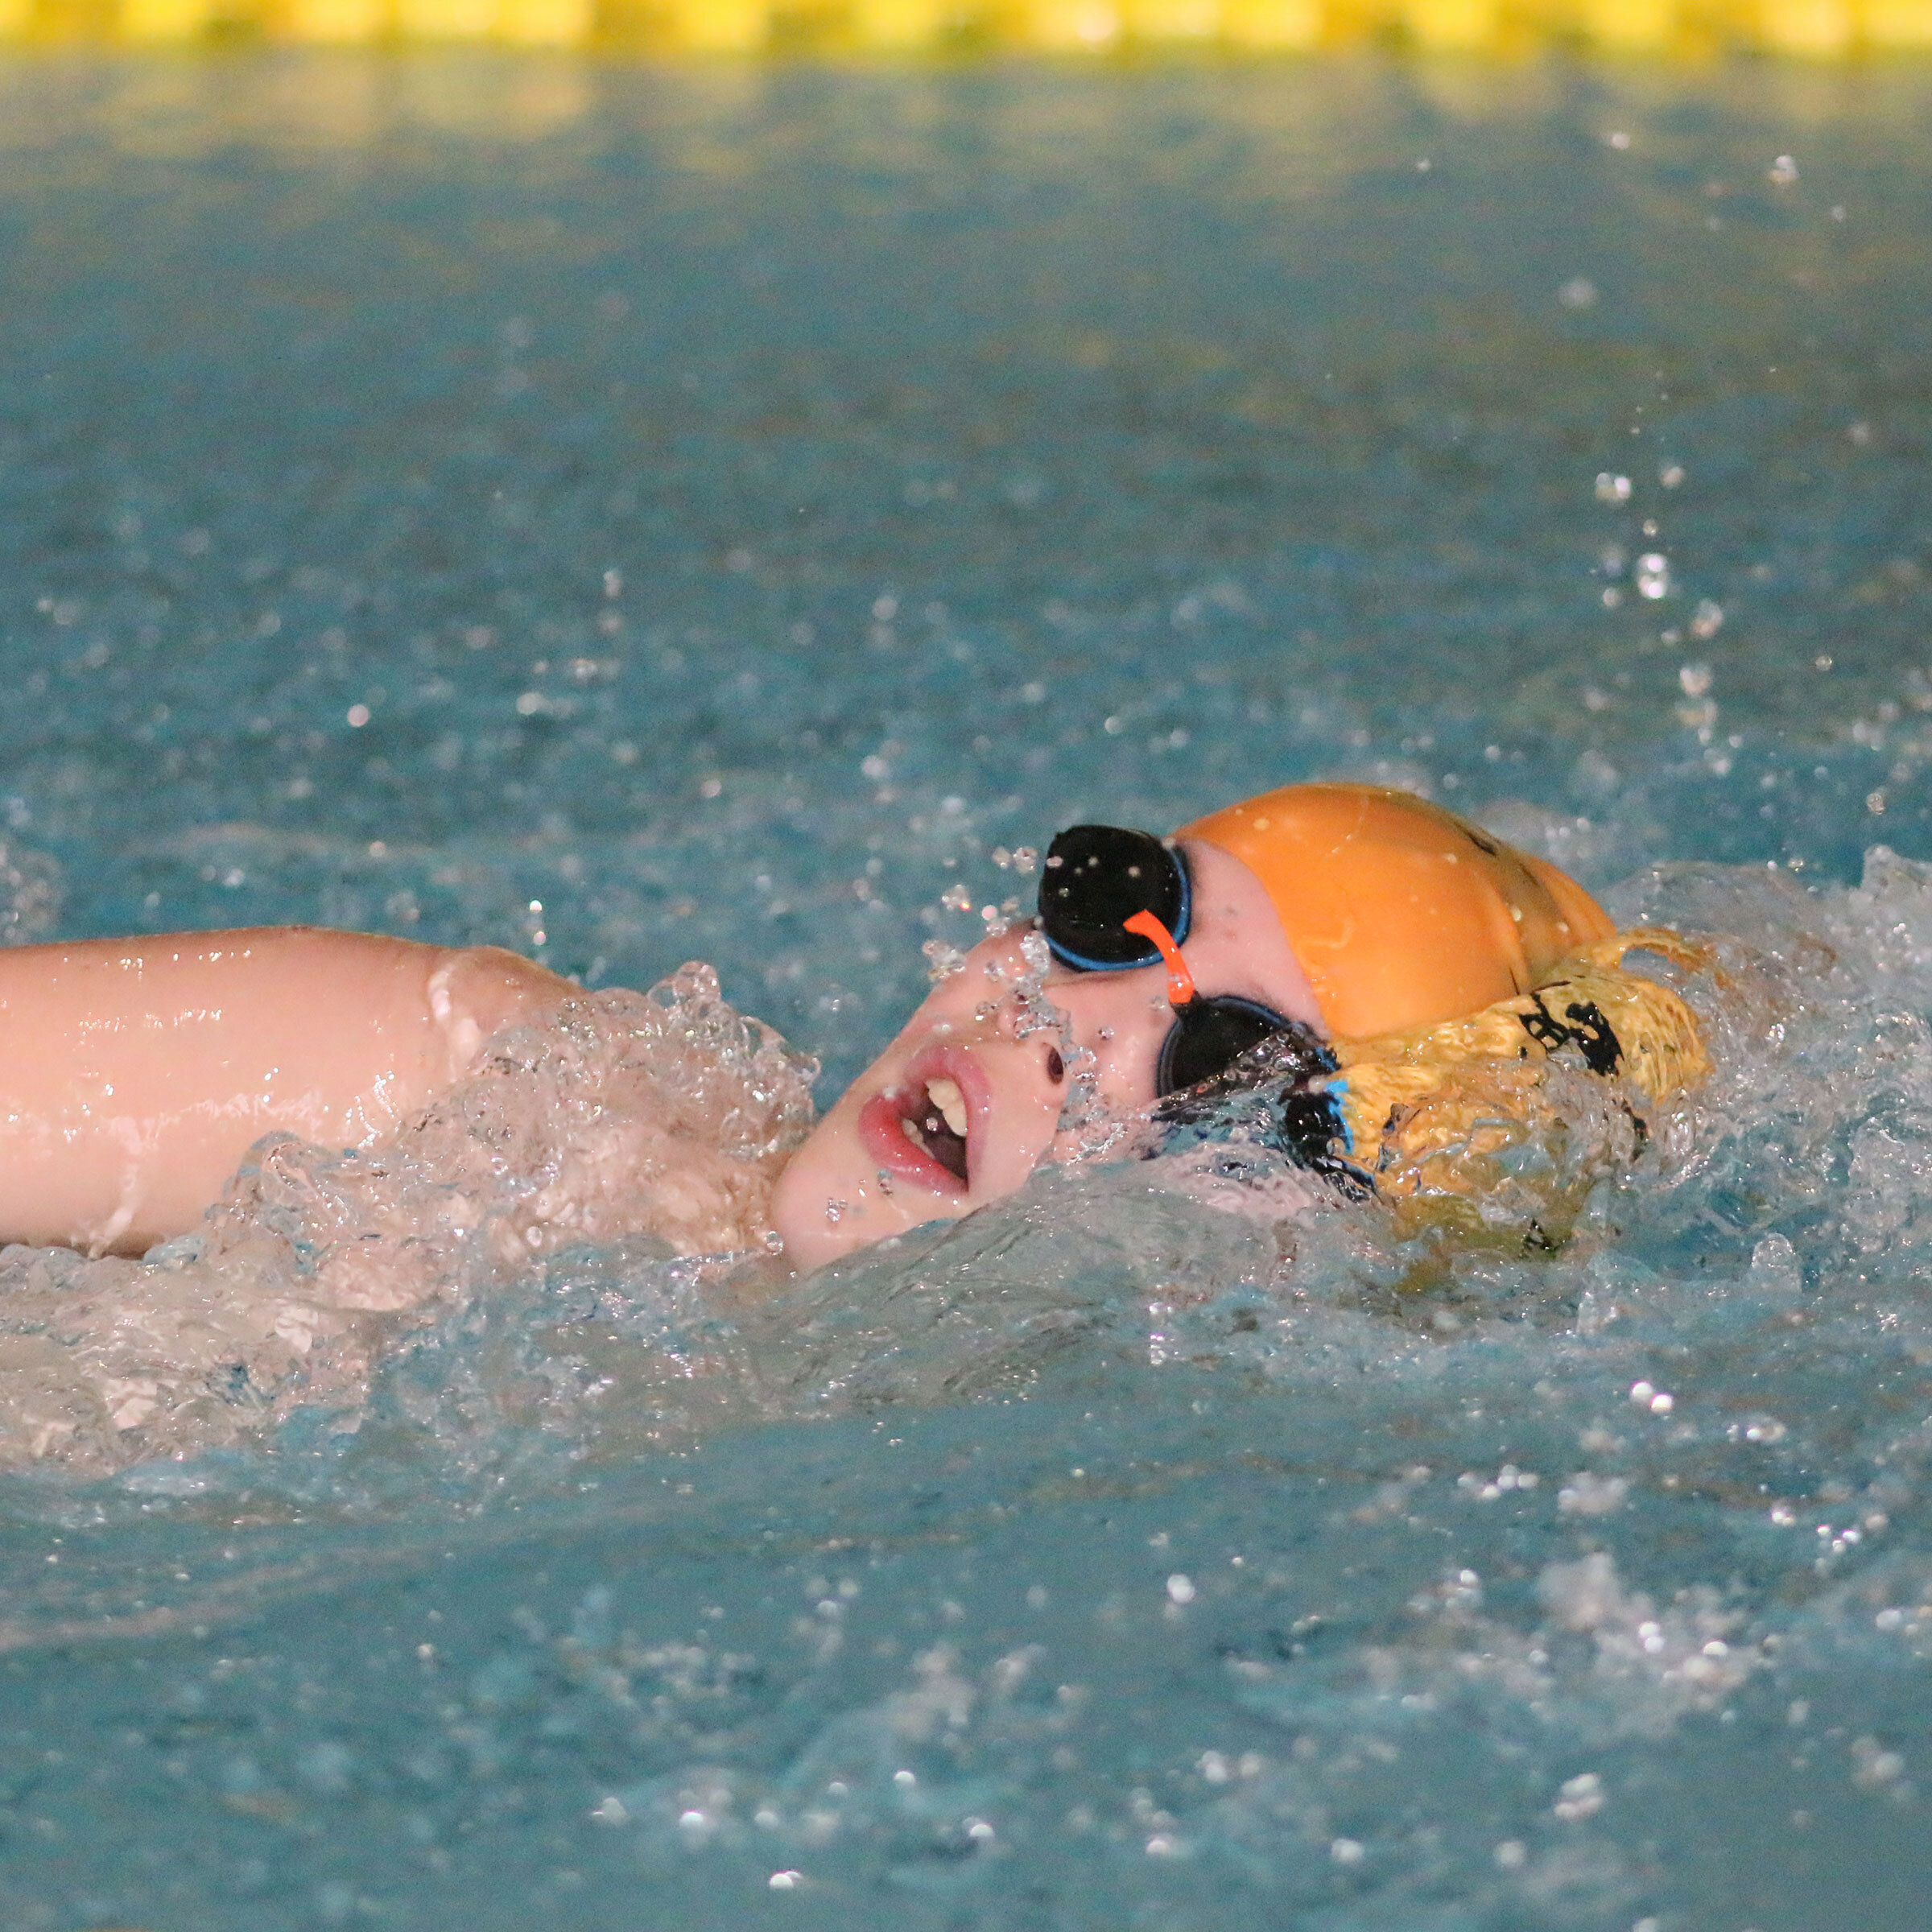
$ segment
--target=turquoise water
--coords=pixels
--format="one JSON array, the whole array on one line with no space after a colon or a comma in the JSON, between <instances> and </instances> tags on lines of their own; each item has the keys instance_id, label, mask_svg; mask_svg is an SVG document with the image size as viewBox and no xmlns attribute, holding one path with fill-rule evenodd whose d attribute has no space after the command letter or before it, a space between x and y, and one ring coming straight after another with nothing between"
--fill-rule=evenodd
<instances>
[{"instance_id":1,"label":"turquoise water","mask_svg":"<svg viewBox=\"0 0 1932 1932\"><path fill-rule=\"evenodd\" d=\"M1698 983L1721 1074L1555 1257L1420 1253L1362 1210L1291 1227L1208 1209L1141 1165L1046 1179L1016 1205L795 1287L612 1249L452 1282L453 1312L376 1332L374 1379L206 1451L10 1476L0 1503L0 1918L24 1928L827 1926L1385 1932L1904 1932L1924 1922L1932 1654L1932 877L1926 471L1932 194L1925 69L1664 72L1382 65L646 72L542 60L235 56L209 63L17 57L0 71L0 653L8 923L16 937L307 919L518 945L595 986L646 985L691 957L844 1081L920 994L923 942L977 930L939 895L1009 890L989 854L1085 815L1162 825L1264 783L1340 774L1414 784L1563 859L1617 906L1733 935L1724 984ZM12 1256L6 1294L105 1279Z\"/></svg>"}]
</instances>

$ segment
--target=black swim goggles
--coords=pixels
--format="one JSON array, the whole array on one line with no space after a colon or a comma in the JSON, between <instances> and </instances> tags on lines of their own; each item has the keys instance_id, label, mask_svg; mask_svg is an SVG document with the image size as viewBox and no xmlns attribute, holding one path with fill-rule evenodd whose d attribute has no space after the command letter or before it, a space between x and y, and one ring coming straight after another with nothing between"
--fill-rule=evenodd
<instances>
[{"instance_id":1,"label":"black swim goggles","mask_svg":"<svg viewBox=\"0 0 1932 1932\"><path fill-rule=\"evenodd\" d=\"M1183 857L1176 847L1144 832L1084 824L1060 832L1051 842L1038 898L1041 927L1054 957L1075 971L1127 971L1166 961L1174 1022L1162 1046L1156 1069L1156 1096L1164 1097L1212 1080L1270 1035L1304 1031L1287 1018L1257 1002L1233 995L1204 997L1198 993L1179 950L1191 927L1191 885Z\"/></svg>"}]
</instances>

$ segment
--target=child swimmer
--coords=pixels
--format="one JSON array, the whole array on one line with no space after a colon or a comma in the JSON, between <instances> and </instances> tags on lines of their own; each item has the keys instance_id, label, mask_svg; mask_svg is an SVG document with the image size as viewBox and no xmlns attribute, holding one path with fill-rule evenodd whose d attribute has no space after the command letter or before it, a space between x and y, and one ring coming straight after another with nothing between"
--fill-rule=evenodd
<instances>
[{"instance_id":1,"label":"child swimmer","mask_svg":"<svg viewBox=\"0 0 1932 1932\"><path fill-rule=\"evenodd\" d=\"M1652 1098L1694 1082L1705 1065L1689 1011L1663 988L1620 971L1629 946L1673 949L1671 935L1618 935L1606 914L1567 876L1416 797L1362 785L1290 786L1195 821L1169 840L1108 827L1076 826L1055 840L1041 878L1040 915L987 939L947 978L791 1157L770 1199L769 1220L793 1264L808 1269L928 1220L960 1217L1019 1188L1037 1166L1079 1151L1073 1085L1113 1111L1135 1113L1262 1059L1297 1068L1301 1108L1288 1144L1306 1163L1368 1188L1398 1186L1393 1156L1472 1130L1468 1117L1428 1113L1446 1068L1471 1059L1534 1064L1569 1048L1595 1073L1622 1072ZM551 1020L584 995L566 980L498 948L452 951L377 935L294 927L33 946L0 954L0 1013L9 1070L0 1128L0 1239L132 1255L195 1227L260 1137L282 1129L332 1149L373 1145L446 1096L505 1029ZM704 1191L701 1159L680 1180L657 1149L647 1166L655 1186ZM674 1222L713 1227L687 1198Z\"/></svg>"},{"instance_id":2,"label":"child swimmer","mask_svg":"<svg viewBox=\"0 0 1932 1932\"><path fill-rule=\"evenodd\" d=\"M1042 879L1039 919L982 941L824 1117L778 1179L774 1215L791 1258L808 1268L933 1218L958 1218L1018 1188L1036 1166L1079 1152L1078 1110L1064 1108L1071 1051L1084 1051L1100 1101L1118 1114L1176 1110L1176 1096L1240 1077L1294 1078L1277 1143L1354 1193L1457 1190L1456 1154L1494 1153L1527 1111L1542 1068L1561 1055L1598 1075L1621 1074L1653 1101L1695 1084L1708 1067L1690 1009L1665 987L1621 970L1622 955L1638 946L1695 965L1700 956L1672 933L1621 934L1591 897L1556 867L1506 846L1451 813L1408 794L1354 783L1283 787L1195 821L1167 840L1113 828L1076 826L1054 840ZM989 986L1025 980L1036 923L1051 957L1040 990L1060 1024L1050 1030L1026 1018L1026 1002L988 1003ZM1458 1071L1493 1065L1504 1076L1480 1093L1455 1084Z\"/></svg>"}]
</instances>

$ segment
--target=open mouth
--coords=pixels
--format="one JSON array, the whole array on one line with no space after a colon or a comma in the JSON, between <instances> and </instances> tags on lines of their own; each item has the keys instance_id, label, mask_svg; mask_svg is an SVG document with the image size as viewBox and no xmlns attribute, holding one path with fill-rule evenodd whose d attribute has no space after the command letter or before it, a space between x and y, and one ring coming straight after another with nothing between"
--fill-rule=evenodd
<instances>
[{"instance_id":1,"label":"open mouth","mask_svg":"<svg viewBox=\"0 0 1932 1932\"><path fill-rule=\"evenodd\" d=\"M968 1118L964 1098L956 1080L938 1075L900 1096L899 1117L901 1131L914 1148L930 1157L963 1184L968 1180Z\"/></svg>"},{"instance_id":2,"label":"open mouth","mask_svg":"<svg viewBox=\"0 0 1932 1932\"><path fill-rule=\"evenodd\" d=\"M860 1131L869 1153L887 1171L940 1194L965 1194L971 1183L974 1080L971 1070L956 1063L964 1056L948 1055L936 1062L923 1055L896 1088L873 1096L861 1111Z\"/></svg>"}]
</instances>

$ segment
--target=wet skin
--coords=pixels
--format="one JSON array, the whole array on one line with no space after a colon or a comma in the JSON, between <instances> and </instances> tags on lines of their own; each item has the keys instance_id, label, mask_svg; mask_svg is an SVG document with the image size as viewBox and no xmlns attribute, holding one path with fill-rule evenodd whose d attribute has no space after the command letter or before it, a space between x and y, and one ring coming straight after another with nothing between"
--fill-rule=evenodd
<instances>
[{"instance_id":1,"label":"wet skin","mask_svg":"<svg viewBox=\"0 0 1932 1932\"><path fill-rule=\"evenodd\" d=\"M482 1042L502 1027L553 1010L576 989L540 966L495 947L456 952L374 935L297 927L52 943L0 952L0 1038L7 1073L0 1096L0 1239L134 1254L196 1226L258 1136L283 1129L328 1147L365 1145L394 1128L450 1086L473 1062Z\"/></svg>"},{"instance_id":2,"label":"wet skin","mask_svg":"<svg viewBox=\"0 0 1932 1932\"><path fill-rule=\"evenodd\" d=\"M383 937L301 927L49 944L0 952L0 1032L9 1070L0 1121L0 1238L131 1254L195 1226L258 1136L279 1129L331 1147L368 1145L411 1117L463 1075L485 1039L505 1026L547 1016L576 989L532 962L490 948L452 952ZM820 1123L780 1179L771 1212L791 1261L807 1269L927 1220L960 1217L1018 1188L1040 1162L1071 1151L1060 1113L1088 1053L1100 1100L1129 1112L1152 1103L1158 1054L1173 1022L1162 966L1093 974L1053 968L1044 992L1067 1022L1020 1035L1022 925L976 947L964 970L937 985L897 1038ZM1319 1012L1264 888L1248 867L1217 848L1189 842L1195 923L1183 952L1201 994L1240 993L1320 1030Z\"/></svg>"},{"instance_id":3,"label":"wet skin","mask_svg":"<svg viewBox=\"0 0 1932 1932\"><path fill-rule=\"evenodd\" d=\"M1019 1188L1042 1161L1067 1158L1074 1137L1059 1125L1068 1089L1067 1055L1082 1047L1095 1055L1100 1097L1117 1109L1141 1110L1154 1101L1156 1061L1173 1021L1163 966L1084 974L1055 964L1046 977L1045 994L1067 1018L1067 1037L1050 1028L1016 1038L1018 1007L1011 990L1026 971L1019 945L1027 927L1018 925L974 947L964 970L939 983L899 1034L829 1111L780 1178L773 1216L793 1264L807 1269L927 1221L962 1216ZM1216 848L1188 840L1182 845L1193 878L1193 927L1182 952L1201 995L1240 994L1324 1033L1319 1008L1264 887L1245 865ZM990 1018L977 1017L989 1001L999 1003Z\"/></svg>"}]
</instances>

